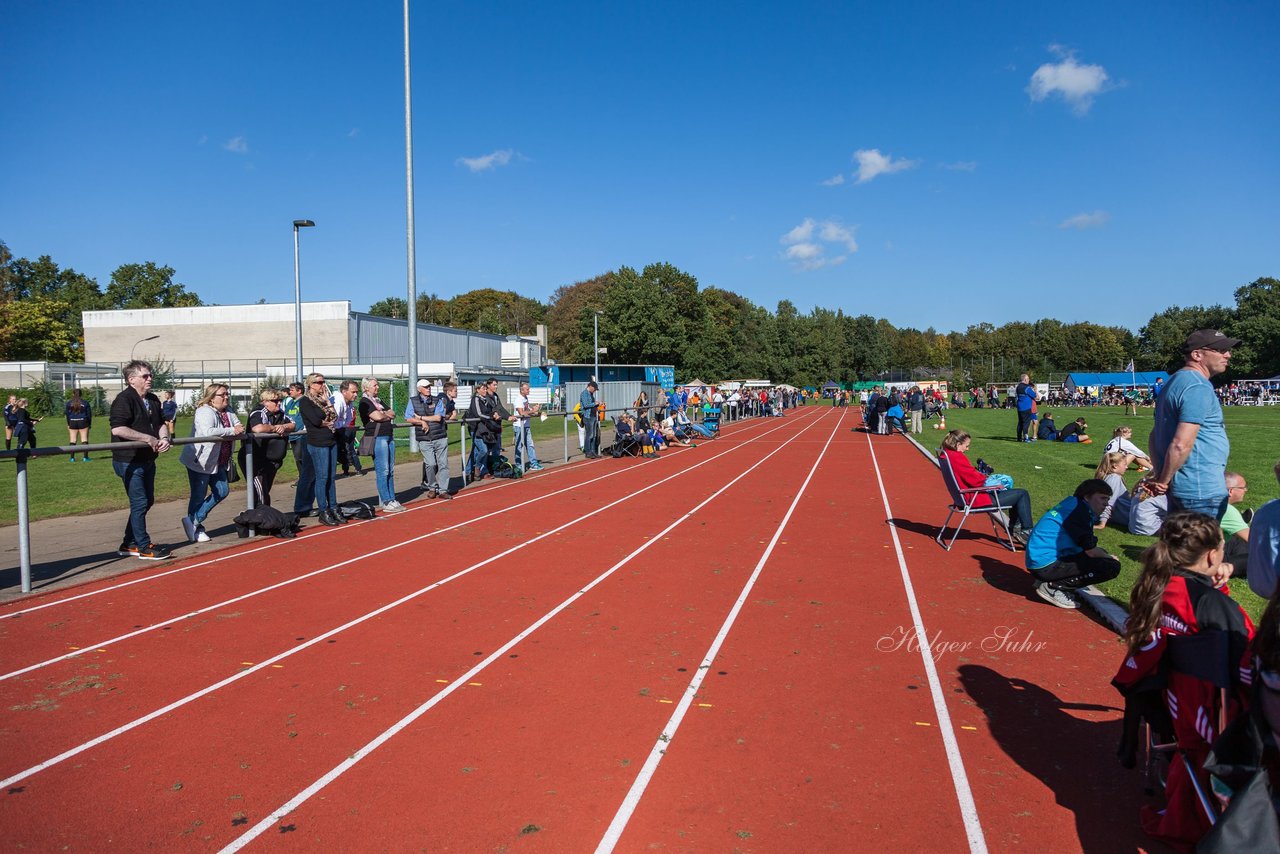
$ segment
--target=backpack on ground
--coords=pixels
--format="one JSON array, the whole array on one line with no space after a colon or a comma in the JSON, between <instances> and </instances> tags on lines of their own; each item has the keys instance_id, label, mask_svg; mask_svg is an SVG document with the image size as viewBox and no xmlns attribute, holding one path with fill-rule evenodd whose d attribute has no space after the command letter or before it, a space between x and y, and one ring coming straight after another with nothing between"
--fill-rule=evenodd
<instances>
[{"instance_id":1,"label":"backpack on ground","mask_svg":"<svg viewBox=\"0 0 1280 854\"><path fill-rule=\"evenodd\" d=\"M514 465L503 455L499 455L490 470L490 474L497 478L517 479L521 477L523 472L520 468Z\"/></svg>"},{"instance_id":2,"label":"backpack on ground","mask_svg":"<svg viewBox=\"0 0 1280 854\"><path fill-rule=\"evenodd\" d=\"M346 519L366 520L375 518L376 514L374 509L368 502L357 500L342 502L337 505L337 509L342 515Z\"/></svg>"},{"instance_id":3,"label":"backpack on ground","mask_svg":"<svg viewBox=\"0 0 1280 854\"><path fill-rule=\"evenodd\" d=\"M236 527L238 538L248 538L251 526L260 534L271 534L279 538L294 538L300 525L297 516L292 513L284 513L269 506L263 505L243 512L232 520Z\"/></svg>"}]
</instances>

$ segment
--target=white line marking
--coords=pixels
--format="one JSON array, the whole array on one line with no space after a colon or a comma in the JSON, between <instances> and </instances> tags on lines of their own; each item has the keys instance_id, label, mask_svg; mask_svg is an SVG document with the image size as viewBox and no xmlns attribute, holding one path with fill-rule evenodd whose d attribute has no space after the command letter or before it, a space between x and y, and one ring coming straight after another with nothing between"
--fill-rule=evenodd
<instances>
[{"instance_id":1,"label":"white line marking","mask_svg":"<svg viewBox=\"0 0 1280 854\"><path fill-rule=\"evenodd\" d=\"M162 578L194 569L255 554L266 549L296 544L315 536L336 533L336 529L319 529L300 538L284 540L259 547L227 554L127 581L98 588L90 591L0 614L0 620L13 618L41 610ZM471 486L461 491L457 496L463 499L485 494L490 491L513 486L526 481L522 479L478 486ZM577 462L561 464L539 476L538 481L571 470L576 470L586 465L587 461L583 460ZM749 428L769 423L761 419L746 423L739 429L723 429L724 437L744 432ZM409 512L433 509L442 505L438 502L409 505ZM589 480L580 485L596 482ZM624 469L612 474L621 474Z\"/></svg>"},{"instance_id":2,"label":"white line marking","mask_svg":"<svg viewBox=\"0 0 1280 854\"><path fill-rule=\"evenodd\" d=\"M0 790L157 718L268 667L294 654L314 646L343 631L361 624L448 583L607 510L741 448L756 440L752 439L722 453L699 462L571 520L555 528L516 545L339 626L178 700L0 781ZM785 425L761 434L758 438L771 434ZM769 457L784 447L785 443L771 453Z\"/></svg>"},{"instance_id":3,"label":"white line marking","mask_svg":"<svg viewBox=\"0 0 1280 854\"><path fill-rule=\"evenodd\" d=\"M815 419L802 430L735 477L710 496L670 524L664 529L540 618L443 689L307 787L222 849L223 854L238 851L355 765L465 684L523 640L657 542L674 529L769 459L817 423L820 419Z\"/></svg>"},{"instance_id":4,"label":"white line marking","mask_svg":"<svg viewBox=\"0 0 1280 854\"><path fill-rule=\"evenodd\" d=\"M62 661L87 655L94 652L101 652L103 648L185 620L193 618L284 587L438 535L469 526L477 522L494 517L599 481L625 473L631 469L618 469L602 476L586 480L468 520L334 564L189 612L169 618L103 641L79 643L76 650L0 675L1 682ZM735 445L710 457L697 465L709 462L779 430L780 426L763 433L739 445Z\"/></svg>"},{"instance_id":5,"label":"white line marking","mask_svg":"<svg viewBox=\"0 0 1280 854\"><path fill-rule=\"evenodd\" d=\"M926 673L956 795L970 850L974 854L986 854L987 848L984 835L936 668L929 649L926 632L901 544L893 521L893 515L869 432L867 438L885 512L917 638L921 658Z\"/></svg>"},{"instance_id":6,"label":"white line marking","mask_svg":"<svg viewBox=\"0 0 1280 854\"><path fill-rule=\"evenodd\" d=\"M642 767L596 849L597 854L606 854L613 851L682 722L713 663L763 570L832 441L843 423L845 413L842 413L835 427L815 459L809 472L710 646Z\"/></svg>"}]
</instances>

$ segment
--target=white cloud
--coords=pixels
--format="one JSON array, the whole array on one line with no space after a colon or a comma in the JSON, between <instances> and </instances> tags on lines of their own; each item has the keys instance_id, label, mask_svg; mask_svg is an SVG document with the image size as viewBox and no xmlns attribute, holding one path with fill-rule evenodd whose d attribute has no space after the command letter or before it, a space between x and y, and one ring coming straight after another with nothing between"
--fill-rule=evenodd
<instances>
[{"instance_id":1,"label":"white cloud","mask_svg":"<svg viewBox=\"0 0 1280 854\"><path fill-rule=\"evenodd\" d=\"M349 138L353 138L357 137L360 133L360 129L358 127L354 127L345 135Z\"/></svg>"},{"instance_id":2,"label":"white cloud","mask_svg":"<svg viewBox=\"0 0 1280 854\"><path fill-rule=\"evenodd\" d=\"M812 218L808 218L782 236L779 242L785 246L782 257L798 269L813 270L845 263L847 255L828 257L826 253L829 244L839 245L851 253L858 251L854 233L856 227L846 226L835 220L816 221Z\"/></svg>"},{"instance_id":3,"label":"white cloud","mask_svg":"<svg viewBox=\"0 0 1280 854\"><path fill-rule=\"evenodd\" d=\"M978 164L974 161L958 161L953 163L940 164L941 168L953 171L957 171L972 172L976 171Z\"/></svg>"},{"instance_id":4,"label":"white cloud","mask_svg":"<svg viewBox=\"0 0 1280 854\"><path fill-rule=\"evenodd\" d=\"M238 154L246 154L249 150L247 140L244 136L236 136L224 143L222 147L227 151Z\"/></svg>"},{"instance_id":5,"label":"white cloud","mask_svg":"<svg viewBox=\"0 0 1280 854\"><path fill-rule=\"evenodd\" d=\"M513 149L496 150L488 155L472 158L459 157L456 162L467 167L473 173L492 170L499 166L505 166L512 160L514 153Z\"/></svg>"},{"instance_id":6,"label":"white cloud","mask_svg":"<svg viewBox=\"0 0 1280 854\"><path fill-rule=\"evenodd\" d=\"M1094 97L1110 89L1109 76L1103 67L1095 64L1083 65L1077 62L1073 53L1058 45L1051 45L1050 50L1061 58L1060 62L1042 64L1034 73L1026 90L1033 101L1039 102L1056 95L1069 104L1076 115L1085 115L1092 105Z\"/></svg>"},{"instance_id":7,"label":"white cloud","mask_svg":"<svg viewBox=\"0 0 1280 854\"><path fill-rule=\"evenodd\" d=\"M856 182L860 184L867 182L882 174L889 174L913 168L918 165L919 161L900 158L895 160L892 156L881 154L878 149L857 150L853 156L858 165L856 176Z\"/></svg>"},{"instance_id":8,"label":"white cloud","mask_svg":"<svg viewBox=\"0 0 1280 854\"><path fill-rule=\"evenodd\" d=\"M837 186L845 183L845 177L843 173L839 173L821 182L822 186Z\"/></svg>"},{"instance_id":9,"label":"white cloud","mask_svg":"<svg viewBox=\"0 0 1280 854\"><path fill-rule=\"evenodd\" d=\"M819 237L824 241L843 244L851 252L856 252L858 248L853 233L853 229L833 221L826 221L821 224Z\"/></svg>"},{"instance_id":10,"label":"white cloud","mask_svg":"<svg viewBox=\"0 0 1280 854\"><path fill-rule=\"evenodd\" d=\"M1057 227L1064 229L1084 230L1103 227L1109 220L1111 215L1102 210L1097 210L1091 213L1080 213L1065 220Z\"/></svg>"}]
</instances>

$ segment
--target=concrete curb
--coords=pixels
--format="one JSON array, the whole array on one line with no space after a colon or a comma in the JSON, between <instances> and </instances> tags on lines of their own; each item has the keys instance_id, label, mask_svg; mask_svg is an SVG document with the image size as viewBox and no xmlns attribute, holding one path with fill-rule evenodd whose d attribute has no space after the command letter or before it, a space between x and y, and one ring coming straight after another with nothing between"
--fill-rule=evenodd
<instances>
[{"instance_id":1,"label":"concrete curb","mask_svg":"<svg viewBox=\"0 0 1280 854\"><path fill-rule=\"evenodd\" d=\"M1091 585L1077 591L1079 601L1097 615L1100 620L1118 634L1122 633L1128 617L1127 611L1096 588ZM919 441L909 434L902 435L913 445L937 468L938 463L933 453L925 448Z\"/></svg>"}]
</instances>

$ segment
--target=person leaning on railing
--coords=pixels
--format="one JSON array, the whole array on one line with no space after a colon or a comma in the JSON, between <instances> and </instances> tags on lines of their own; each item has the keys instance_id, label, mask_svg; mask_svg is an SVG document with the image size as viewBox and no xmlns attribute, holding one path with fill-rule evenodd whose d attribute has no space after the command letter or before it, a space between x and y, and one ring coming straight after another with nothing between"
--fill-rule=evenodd
<instances>
[{"instance_id":1,"label":"person leaning on railing","mask_svg":"<svg viewBox=\"0 0 1280 854\"><path fill-rule=\"evenodd\" d=\"M319 519L323 524L334 526L345 524L346 520L337 509L335 482L336 468L336 438L332 429L337 416L329 397L324 376L316 372L307 377L308 393L298 400L300 414L306 430L305 440L314 476L314 492Z\"/></svg>"},{"instance_id":2,"label":"person leaning on railing","mask_svg":"<svg viewBox=\"0 0 1280 854\"><path fill-rule=\"evenodd\" d=\"M112 450L113 470L121 478L129 503L129 513L118 554L149 560L161 560L171 557L169 550L152 542L146 526L146 516L154 501L155 463L157 455L170 449L170 437L163 419L160 401L151 391L153 372L151 365L144 361L134 360L124 365L123 376L127 386L113 401L109 417L112 443L143 442L147 447Z\"/></svg>"},{"instance_id":3,"label":"person leaning on railing","mask_svg":"<svg viewBox=\"0 0 1280 854\"><path fill-rule=\"evenodd\" d=\"M214 507L229 495L229 472L233 450L229 441L186 444L181 453L180 460L187 469L190 491L187 515L180 520L189 542L208 542L210 538L204 529L203 523ZM244 432L244 426L229 408L229 388L226 384L215 383L208 385L194 412L191 437L214 438L238 436Z\"/></svg>"},{"instance_id":4,"label":"person leaning on railing","mask_svg":"<svg viewBox=\"0 0 1280 854\"><path fill-rule=\"evenodd\" d=\"M272 388L260 392L260 406L248 415L248 428L253 446L253 462L252 483L256 504L260 506L271 506L270 492L276 475L283 464L289 445L288 437L295 429L293 421L284 415L281 405L281 393ZM238 454L239 464L247 479L250 474L246 466L248 441L241 444Z\"/></svg>"}]
</instances>

